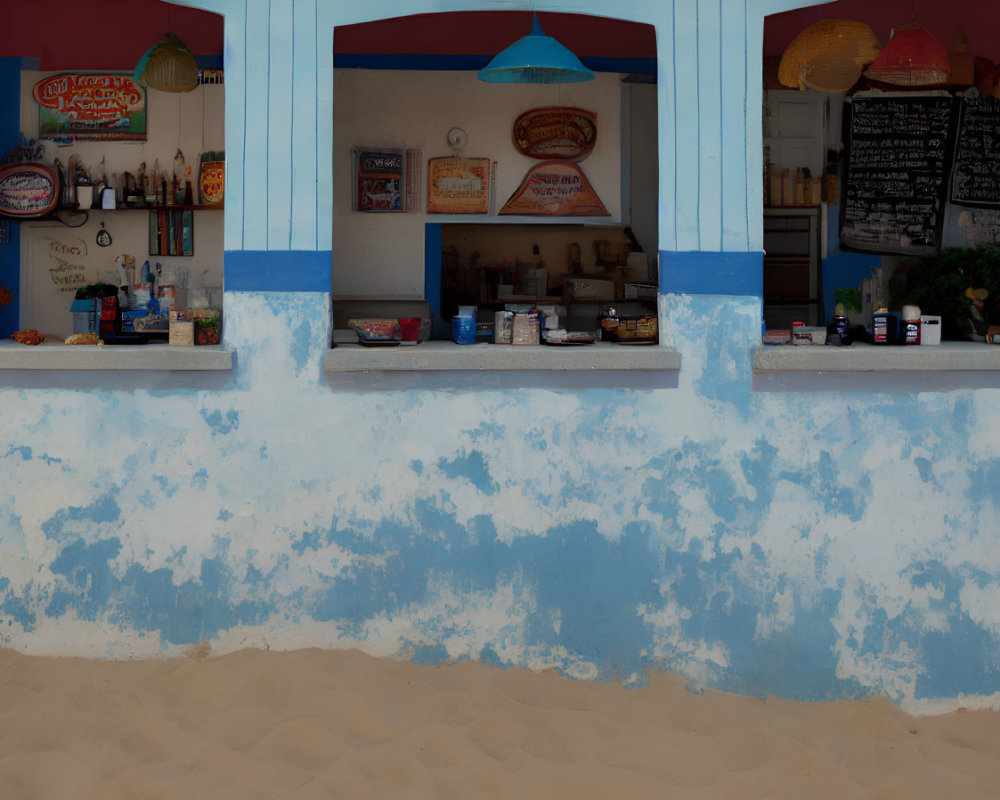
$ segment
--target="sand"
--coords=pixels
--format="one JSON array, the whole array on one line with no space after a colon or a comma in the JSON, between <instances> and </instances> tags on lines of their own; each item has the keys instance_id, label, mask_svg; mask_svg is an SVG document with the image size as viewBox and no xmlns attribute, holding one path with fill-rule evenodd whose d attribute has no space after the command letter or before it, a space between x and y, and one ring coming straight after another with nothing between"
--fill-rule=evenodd
<instances>
[{"instance_id":1,"label":"sand","mask_svg":"<svg viewBox=\"0 0 1000 800\"><path fill-rule=\"evenodd\" d=\"M122 662L36 657L0 650L0 797L4 800L212 800L358 798L699 798L899 798L1000 798L1000 712L980 711L911 718L884 699L809 704L685 690L683 680L655 675L649 689L627 689L615 684L581 682L520 669L502 670L471 662L442 666L421 666L344 651L301 650L290 652L243 651L219 657Z\"/></svg>"}]
</instances>

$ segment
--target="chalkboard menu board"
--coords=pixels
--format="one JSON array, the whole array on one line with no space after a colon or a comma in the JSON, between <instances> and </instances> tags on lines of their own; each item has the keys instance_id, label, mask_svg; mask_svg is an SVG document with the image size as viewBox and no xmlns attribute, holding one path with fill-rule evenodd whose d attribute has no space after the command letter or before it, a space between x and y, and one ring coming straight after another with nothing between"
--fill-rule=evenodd
<instances>
[{"instance_id":1,"label":"chalkboard menu board","mask_svg":"<svg viewBox=\"0 0 1000 800\"><path fill-rule=\"evenodd\" d=\"M951 193L951 202L976 206L1000 206L1000 99L971 91L962 101Z\"/></svg>"},{"instance_id":2,"label":"chalkboard menu board","mask_svg":"<svg viewBox=\"0 0 1000 800\"><path fill-rule=\"evenodd\" d=\"M854 97L847 121L847 162L841 211L841 245L847 248L871 252L922 254L935 252L939 249L947 178L950 170L956 100L950 96L897 96Z\"/></svg>"}]
</instances>

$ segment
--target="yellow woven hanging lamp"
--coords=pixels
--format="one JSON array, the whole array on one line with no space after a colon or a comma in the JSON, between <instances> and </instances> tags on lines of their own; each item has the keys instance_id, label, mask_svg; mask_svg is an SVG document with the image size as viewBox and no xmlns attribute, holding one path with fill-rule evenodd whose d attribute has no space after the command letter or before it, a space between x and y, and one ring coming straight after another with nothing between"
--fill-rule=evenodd
<instances>
[{"instance_id":1,"label":"yellow woven hanging lamp","mask_svg":"<svg viewBox=\"0 0 1000 800\"><path fill-rule=\"evenodd\" d=\"M161 40L148 50L141 58L133 74L133 79L142 86L168 92L188 92L198 87L198 68L194 55L177 35L168 31Z\"/></svg>"},{"instance_id":2,"label":"yellow woven hanging lamp","mask_svg":"<svg viewBox=\"0 0 1000 800\"><path fill-rule=\"evenodd\" d=\"M805 89L834 94L847 92L858 80L865 66L875 60L880 50L879 41L869 26L861 22L837 19L824 19L809 26L793 39L784 52L779 66L778 77L781 84L792 88Z\"/></svg>"}]
</instances>

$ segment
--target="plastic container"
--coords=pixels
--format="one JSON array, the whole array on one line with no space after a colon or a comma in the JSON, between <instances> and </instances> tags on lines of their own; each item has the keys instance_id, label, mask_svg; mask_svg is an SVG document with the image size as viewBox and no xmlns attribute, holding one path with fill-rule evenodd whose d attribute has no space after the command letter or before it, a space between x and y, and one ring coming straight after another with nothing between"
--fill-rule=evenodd
<instances>
[{"instance_id":1,"label":"plastic container","mask_svg":"<svg viewBox=\"0 0 1000 800\"><path fill-rule=\"evenodd\" d=\"M920 307L913 305L904 305L902 308L902 326L901 337L903 345L919 345L921 342L921 324Z\"/></svg>"}]
</instances>

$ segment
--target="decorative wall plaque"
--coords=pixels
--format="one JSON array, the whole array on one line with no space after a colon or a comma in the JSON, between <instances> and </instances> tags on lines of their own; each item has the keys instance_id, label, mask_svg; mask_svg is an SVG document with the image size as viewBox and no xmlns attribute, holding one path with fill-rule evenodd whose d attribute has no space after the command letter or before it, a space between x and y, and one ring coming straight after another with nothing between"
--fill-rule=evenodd
<instances>
[{"instance_id":1,"label":"decorative wall plaque","mask_svg":"<svg viewBox=\"0 0 1000 800\"><path fill-rule=\"evenodd\" d=\"M527 111L519 116L513 125L513 139L518 150L529 157L541 159L561 159L576 161L583 159L594 147L597 134L596 113L584 109L568 107L544 107Z\"/></svg>"},{"instance_id":2,"label":"decorative wall plaque","mask_svg":"<svg viewBox=\"0 0 1000 800\"><path fill-rule=\"evenodd\" d=\"M428 163L428 196L427 213L456 214L485 214L489 212L490 183L490 158L443 157L430 159Z\"/></svg>"},{"instance_id":3,"label":"decorative wall plaque","mask_svg":"<svg viewBox=\"0 0 1000 800\"><path fill-rule=\"evenodd\" d=\"M594 216L611 216L578 165L563 161L548 161L537 165L530 169L519 187L503 207L499 213L505 215Z\"/></svg>"},{"instance_id":4,"label":"decorative wall plaque","mask_svg":"<svg viewBox=\"0 0 1000 800\"><path fill-rule=\"evenodd\" d=\"M59 198L59 179L56 171L42 164L32 163L19 163L0 167L0 214L12 217L25 218L44 216L50 213L56 208Z\"/></svg>"}]
</instances>

